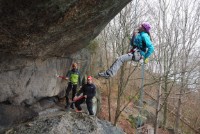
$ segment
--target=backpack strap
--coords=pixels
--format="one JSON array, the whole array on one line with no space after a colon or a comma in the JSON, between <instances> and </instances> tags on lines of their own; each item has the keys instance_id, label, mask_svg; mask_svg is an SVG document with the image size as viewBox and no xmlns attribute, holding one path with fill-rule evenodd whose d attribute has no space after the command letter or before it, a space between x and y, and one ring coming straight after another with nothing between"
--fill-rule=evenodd
<instances>
[{"instance_id":1,"label":"backpack strap","mask_svg":"<svg viewBox=\"0 0 200 134\"><path fill-rule=\"evenodd\" d=\"M139 49L142 50L144 52L146 52L146 44L144 38L141 33L140 34L142 38L142 48Z\"/></svg>"},{"instance_id":2,"label":"backpack strap","mask_svg":"<svg viewBox=\"0 0 200 134\"><path fill-rule=\"evenodd\" d=\"M133 48L132 49L138 48L140 50L144 52L146 52L146 44L144 38L141 33L139 33L142 39L142 48L138 47L139 46L134 45L134 41L135 37L133 34L131 41L131 45Z\"/></svg>"}]
</instances>

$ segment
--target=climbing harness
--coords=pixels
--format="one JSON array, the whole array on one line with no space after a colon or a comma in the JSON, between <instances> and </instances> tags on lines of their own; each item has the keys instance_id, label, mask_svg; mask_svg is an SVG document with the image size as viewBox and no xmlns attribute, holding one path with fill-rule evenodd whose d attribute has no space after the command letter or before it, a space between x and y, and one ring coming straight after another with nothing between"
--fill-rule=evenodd
<instances>
[{"instance_id":1,"label":"climbing harness","mask_svg":"<svg viewBox=\"0 0 200 134\"><path fill-rule=\"evenodd\" d=\"M141 53L140 55L140 50L137 48L136 48L132 50L132 54L133 54L132 60L137 62L141 60L142 58Z\"/></svg>"}]
</instances>

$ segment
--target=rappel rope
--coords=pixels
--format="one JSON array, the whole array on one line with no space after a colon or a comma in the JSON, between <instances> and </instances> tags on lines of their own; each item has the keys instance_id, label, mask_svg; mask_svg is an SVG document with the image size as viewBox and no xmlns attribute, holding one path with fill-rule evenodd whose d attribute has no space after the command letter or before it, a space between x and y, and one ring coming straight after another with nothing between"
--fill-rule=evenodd
<instances>
[{"instance_id":1,"label":"rappel rope","mask_svg":"<svg viewBox=\"0 0 200 134\"><path fill-rule=\"evenodd\" d=\"M140 96L139 101L139 106L138 110L139 110L138 116L137 119L138 117L137 122L137 128L140 128L142 125L143 121L142 117L143 113L143 102L144 88L144 74L145 65L144 61L141 67L142 68L141 71L142 80L141 83L141 88L139 96L140 94L139 98ZM136 129L136 134L139 134L140 133L139 129Z\"/></svg>"}]
</instances>

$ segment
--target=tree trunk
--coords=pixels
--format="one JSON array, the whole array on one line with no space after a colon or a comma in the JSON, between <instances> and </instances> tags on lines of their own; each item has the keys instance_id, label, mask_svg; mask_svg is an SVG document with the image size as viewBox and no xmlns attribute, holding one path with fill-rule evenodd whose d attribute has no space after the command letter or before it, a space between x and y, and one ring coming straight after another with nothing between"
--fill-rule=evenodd
<instances>
[{"instance_id":1,"label":"tree trunk","mask_svg":"<svg viewBox=\"0 0 200 134\"><path fill-rule=\"evenodd\" d=\"M157 134L158 129L158 125L159 121L158 123L159 119L158 121L159 116L160 106L160 98L161 94L162 82L162 78L160 78L159 87L158 91L157 92L157 102L156 115L155 123L154 127L155 131L154 129L154 134Z\"/></svg>"},{"instance_id":2,"label":"tree trunk","mask_svg":"<svg viewBox=\"0 0 200 134\"><path fill-rule=\"evenodd\" d=\"M109 88L108 95L108 104L109 118L110 123L112 119L111 114L111 83L109 79L108 83L109 87L107 88Z\"/></svg>"},{"instance_id":3,"label":"tree trunk","mask_svg":"<svg viewBox=\"0 0 200 134\"><path fill-rule=\"evenodd\" d=\"M184 79L185 73L182 73L181 84L180 92L178 101L176 114L175 127L175 134L178 134L179 127L180 121L181 116L180 118L181 112L182 98L182 97L184 90Z\"/></svg>"},{"instance_id":4,"label":"tree trunk","mask_svg":"<svg viewBox=\"0 0 200 134\"><path fill-rule=\"evenodd\" d=\"M115 116L114 124L116 127L116 123L117 124L120 113L121 101L121 99L124 87L123 88L124 82L123 80L124 76L124 66L123 64L120 70L120 80L118 86L118 93L117 102L117 106Z\"/></svg>"}]
</instances>

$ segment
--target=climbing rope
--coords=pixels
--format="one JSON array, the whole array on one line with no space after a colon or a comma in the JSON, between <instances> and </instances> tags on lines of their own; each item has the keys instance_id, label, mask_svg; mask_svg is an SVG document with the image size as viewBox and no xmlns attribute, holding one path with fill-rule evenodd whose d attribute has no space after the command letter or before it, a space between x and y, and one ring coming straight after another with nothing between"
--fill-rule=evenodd
<instances>
[{"instance_id":1,"label":"climbing rope","mask_svg":"<svg viewBox=\"0 0 200 134\"><path fill-rule=\"evenodd\" d=\"M141 84L141 88L139 96L139 109L138 107L139 111L137 119L137 128L138 128L142 126L143 121L142 117L143 113L143 101L144 87L144 72L145 64L143 63L141 67L142 68L141 71L141 77L142 77L141 81L142 79ZM139 134L139 130L137 129L136 130L136 134Z\"/></svg>"}]
</instances>

